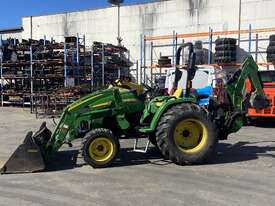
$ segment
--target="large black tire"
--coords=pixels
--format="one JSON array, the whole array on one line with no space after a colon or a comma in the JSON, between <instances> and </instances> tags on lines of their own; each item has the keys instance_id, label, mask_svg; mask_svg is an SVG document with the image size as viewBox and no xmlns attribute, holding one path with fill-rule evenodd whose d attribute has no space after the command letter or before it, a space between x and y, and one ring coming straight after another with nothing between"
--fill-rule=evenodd
<instances>
[{"instance_id":1,"label":"large black tire","mask_svg":"<svg viewBox=\"0 0 275 206\"><path fill-rule=\"evenodd\" d=\"M275 54L269 54L268 52L267 57L267 61L270 62L275 62Z\"/></svg>"},{"instance_id":2,"label":"large black tire","mask_svg":"<svg viewBox=\"0 0 275 206\"><path fill-rule=\"evenodd\" d=\"M215 48L216 51L225 50L236 51L236 45L228 44L219 44L221 45L216 45Z\"/></svg>"},{"instance_id":3,"label":"large black tire","mask_svg":"<svg viewBox=\"0 0 275 206\"><path fill-rule=\"evenodd\" d=\"M200 41L195 41L194 45L194 49L201 50L203 49L203 45L202 41L198 40Z\"/></svg>"},{"instance_id":4,"label":"large black tire","mask_svg":"<svg viewBox=\"0 0 275 206\"><path fill-rule=\"evenodd\" d=\"M228 44L232 45L236 45L236 39L232 38L218 38L215 42L216 45Z\"/></svg>"},{"instance_id":5,"label":"large black tire","mask_svg":"<svg viewBox=\"0 0 275 206\"><path fill-rule=\"evenodd\" d=\"M86 163L95 168L104 168L110 166L114 161L118 155L120 149L120 145L118 140L113 134L111 130L103 128L98 128L100 129L95 129L86 134L83 140L82 151L83 158Z\"/></svg>"},{"instance_id":6,"label":"large black tire","mask_svg":"<svg viewBox=\"0 0 275 206\"><path fill-rule=\"evenodd\" d=\"M275 42L275 35L270 35L269 39L271 43L272 42Z\"/></svg>"},{"instance_id":7,"label":"large black tire","mask_svg":"<svg viewBox=\"0 0 275 206\"><path fill-rule=\"evenodd\" d=\"M201 49L195 49L196 56L196 60L195 64L198 65L204 64L204 51Z\"/></svg>"},{"instance_id":8,"label":"large black tire","mask_svg":"<svg viewBox=\"0 0 275 206\"><path fill-rule=\"evenodd\" d=\"M167 56L161 56L159 60L158 59L158 64L161 65L170 65L171 63L171 59Z\"/></svg>"},{"instance_id":9,"label":"large black tire","mask_svg":"<svg viewBox=\"0 0 275 206\"><path fill-rule=\"evenodd\" d=\"M218 50L220 51L216 51L215 56L220 57L221 57L227 56L236 57L236 51L226 50Z\"/></svg>"},{"instance_id":10,"label":"large black tire","mask_svg":"<svg viewBox=\"0 0 275 206\"><path fill-rule=\"evenodd\" d=\"M267 53L270 54L275 54L275 46L268 46L267 49Z\"/></svg>"},{"instance_id":11,"label":"large black tire","mask_svg":"<svg viewBox=\"0 0 275 206\"><path fill-rule=\"evenodd\" d=\"M269 44L269 46L275 46L275 41L270 41Z\"/></svg>"},{"instance_id":12,"label":"large black tire","mask_svg":"<svg viewBox=\"0 0 275 206\"><path fill-rule=\"evenodd\" d=\"M215 56L215 62L218 63L232 63L236 62L236 57L226 56Z\"/></svg>"},{"instance_id":13,"label":"large black tire","mask_svg":"<svg viewBox=\"0 0 275 206\"><path fill-rule=\"evenodd\" d=\"M194 104L185 103L173 107L168 110L162 117L159 122L157 129L156 136L157 143L160 150L164 157L169 159L175 163L180 165L189 164L196 164L201 163L205 161L212 155L215 150L216 146L218 140L215 125L209 118L206 113L199 106ZM189 121L192 122L192 121L201 124L202 130L195 136L196 132L186 126L186 129L184 126L179 129L178 125L184 124ZM194 141L187 138L198 138L197 141L198 141L197 146L193 145L189 148L184 148L177 142L178 140L179 134L182 135L182 140L187 141ZM195 129L199 129L198 125Z\"/></svg>"}]
</instances>

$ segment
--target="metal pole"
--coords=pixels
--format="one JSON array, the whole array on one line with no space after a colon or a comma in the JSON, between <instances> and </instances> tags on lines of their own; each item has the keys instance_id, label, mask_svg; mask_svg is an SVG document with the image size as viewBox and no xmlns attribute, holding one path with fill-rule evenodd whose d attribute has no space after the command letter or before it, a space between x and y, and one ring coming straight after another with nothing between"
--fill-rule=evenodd
<instances>
[{"instance_id":1,"label":"metal pole","mask_svg":"<svg viewBox=\"0 0 275 206\"><path fill-rule=\"evenodd\" d=\"M30 38L32 41L33 37L33 18L34 17L30 16Z\"/></svg>"},{"instance_id":2,"label":"metal pole","mask_svg":"<svg viewBox=\"0 0 275 206\"><path fill-rule=\"evenodd\" d=\"M128 55L128 62L130 62L130 50L127 51ZM130 72L131 74L130 67L128 67L128 74L127 74L129 78L130 76Z\"/></svg>"},{"instance_id":3,"label":"metal pole","mask_svg":"<svg viewBox=\"0 0 275 206\"><path fill-rule=\"evenodd\" d=\"M63 42L65 42L64 45L64 87L67 87L67 51L66 44L66 40Z\"/></svg>"},{"instance_id":4,"label":"metal pole","mask_svg":"<svg viewBox=\"0 0 275 206\"><path fill-rule=\"evenodd\" d=\"M173 35L172 46L172 53L173 57L172 58L172 64L175 65L175 47L174 49L175 45L175 31L173 31Z\"/></svg>"},{"instance_id":5,"label":"metal pole","mask_svg":"<svg viewBox=\"0 0 275 206\"><path fill-rule=\"evenodd\" d=\"M136 64L136 83L139 83L139 79L138 74L139 74L138 69L139 71L139 64L137 59Z\"/></svg>"},{"instance_id":6,"label":"metal pole","mask_svg":"<svg viewBox=\"0 0 275 206\"><path fill-rule=\"evenodd\" d=\"M144 58L143 62L144 60L143 65L144 63L144 67L143 70L144 68L143 74L144 72L144 82L142 83L147 84L146 73L146 44L145 37L147 36L144 35L143 39L144 37L144 44L143 48L144 52L144 57L142 58Z\"/></svg>"},{"instance_id":7,"label":"metal pole","mask_svg":"<svg viewBox=\"0 0 275 206\"><path fill-rule=\"evenodd\" d=\"M143 35L141 35L140 38L140 69L138 83L141 84L142 82L142 73L143 59L143 41L146 41L143 39Z\"/></svg>"},{"instance_id":8,"label":"metal pole","mask_svg":"<svg viewBox=\"0 0 275 206\"><path fill-rule=\"evenodd\" d=\"M31 74L30 72L31 82L31 93L30 91L31 95L31 99L30 97L31 103L30 101L31 105L31 114L33 111L33 62L32 47L32 43L30 46L30 70Z\"/></svg>"},{"instance_id":9,"label":"metal pole","mask_svg":"<svg viewBox=\"0 0 275 206\"><path fill-rule=\"evenodd\" d=\"M175 40L175 55L177 52L178 42L178 33L176 33ZM176 65L176 55L175 56L174 64L175 63Z\"/></svg>"},{"instance_id":10,"label":"metal pole","mask_svg":"<svg viewBox=\"0 0 275 206\"><path fill-rule=\"evenodd\" d=\"M257 64L258 61L258 50L259 36L257 32L256 36L255 45L256 49L255 47L255 60Z\"/></svg>"},{"instance_id":11,"label":"metal pole","mask_svg":"<svg viewBox=\"0 0 275 206\"><path fill-rule=\"evenodd\" d=\"M118 71L118 79L122 78L121 77L121 68L119 66Z\"/></svg>"},{"instance_id":12,"label":"metal pole","mask_svg":"<svg viewBox=\"0 0 275 206\"><path fill-rule=\"evenodd\" d=\"M102 44L102 86L106 85L105 84L105 59L104 48L104 44Z\"/></svg>"},{"instance_id":13,"label":"metal pole","mask_svg":"<svg viewBox=\"0 0 275 206\"><path fill-rule=\"evenodd\" d=\"M92 44L91 51L91 92L94 86L94 57L93 59L94 53L94 47Z\"/></svg>"},{"instance_id":14,"label":"metal pole","mask_svg":"<svg viewBox=\"0 0 275 206\"><path fill-rule=\"evenodd\" d=\"M3 99L4 101L3 94L4 83L3 78L3 58L2 43L2 35L0 35L0 69L1 85L1 105L2 107L4 106Z\"/></svg>"},{"instance_id":15,"label":"metal pole","mask_svg":"<svg viewBox=\"0 0 275 206\"><path fill-rule=\"evenodd\" d=\"M83 35L83 41L84 49L84 53L86 53L86 37L87 36Z\"/></svg>"},{"instance_id":16,"label":"metal pole","mask_svg":"<svg viewBox=\"0 0 275 206\"><path fill-rule=\"evenodd\" d=\"M151 64L150 73L151 79L150 77L151 81L151 87L153 87L153 42L151 42L151 55L150 53L151 60Z\"/></svg>"},{"instance_id":17,"label":"metal pole","mask_svg":"<svg viewBox=\"0 0 275 206\"><path fill-rule=\"evenodd\" d=\"M76 53L77 57L77 85L79 85L80 81L79 77L80 73L79 69L80 70L79 66L80 68L79 61L79 33L77 33L77 43L76 41L77 45L76 44L77 48L75 49L77 49Z\"/></svg>"},{"instance_id":18,"label":"metal pole","mask_svg":"<svg viewBox=\"0 0 275 206\"><path fill-rule=\"evenodd\" d=\"M184 62L184 51L183 49L182 58L182 65ZM184 41L186 40L182 39L182 45L186 42Z\"/></svg>"},{"instance_id":19,"label":"metal pole","mask_svg":"<svg viewBox=\"0 0 275 206\"><path fill-rule=\"evenodd\" d=\"M117 39L118 41L118 45L121 45L120 29L120 4L119 2L117 8L118 6L118 35Z\"/></svg>"},{"instance_id":20,"label":"metal pole","mask_svg":"<svg viewBox=\"0 0 275 206\"><path fill-rule=\"evenodd\" d=\"M44 53L46 50L46 35L44 35L44 43L43 41L44 45Z\"/></svg>"},{"instance_id":21,"label":"metal pole","mask_svg":"<svg viewBox=\"0 0 275 206\"><path fill-rule=\"evenodd\" d=\"M251 48L252 38L252 34L251 30L252 30L251 24L249 24L249 36L248 47L249 55L251 52Z\"/></svg>"},{"instance_id":22,"label":"metal pole","mask_svg":"<svg viewBox=\"0 0 275 206\"><path fill-rule=\"evenodd\" d=\"M210 26L209 28L209 38L208 53L208 64L211 64L212 60L212 50L213 36L213 30Z\"/></svg>"},{"instance_id":23,"label":"metal pole","mask_svg":"<svg viewBox=\"0 0 275 206\"><path fill-rule=\"evenodd\" d=\"M238 46L240 47L241 36L240 32L241 28L241 20L242 6L242 0L239 0L239 16L238 31Z\"/></svg>"}]
</instances>

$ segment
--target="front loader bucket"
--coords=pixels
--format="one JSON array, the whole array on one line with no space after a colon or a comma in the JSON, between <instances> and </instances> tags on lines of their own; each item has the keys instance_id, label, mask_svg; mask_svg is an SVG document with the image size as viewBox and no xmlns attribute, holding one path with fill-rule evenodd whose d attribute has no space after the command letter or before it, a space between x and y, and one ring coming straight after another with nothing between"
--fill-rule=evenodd
<instances>
[{"instance_id":1,"label":"front loader bucket","mask_svg":"<svg viewBox=\"0 0 275 206\"><path fill-rule=\"evenodd\" d=\"M27 173L41 171L45 169L45 165L43 157L40 148L35 142L33 137L32 136L32 132L29 132L26 137L24 141L15 151L9 159L5 164L1 170L1 174L8 174Z\"/></svg>"}]
</instances>

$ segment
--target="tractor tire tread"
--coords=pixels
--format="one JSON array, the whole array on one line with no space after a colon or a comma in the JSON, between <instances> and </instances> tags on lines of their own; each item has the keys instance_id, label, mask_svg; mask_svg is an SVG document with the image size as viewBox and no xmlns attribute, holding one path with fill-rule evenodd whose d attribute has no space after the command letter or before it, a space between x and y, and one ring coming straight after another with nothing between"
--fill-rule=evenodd
<instances>
[{"instance_id":1,"label":"tractor tire tread","mask_svg":"<svg viewBox=\"0 0 275 206\"><path fill-rule=\"evenodd\" d=\"M95 168L104 168L110 166L114 161L118 155L118 154L120 150L120 145L118 140L111 130L104 128L98 128L92 130L85 135L82 142L82 148L81 146L82 156L83 158L86 163ZM96 164L89 156L88 152L87 151L90 140L91 138L102 135L101 136L103 135L111 139L112 140L114 145L116 145L116 153L112 158L112 160L105 164L101 165Z\"/></svg>"},{"instance_id":2,"label":"tractor tire tread","mask_svg":"<svg viewBox=\"0 0 275 206\"><path fill-rule=\"evenodd\" d=\"M164 157L179 165L192 164L197 164L202 162L208 159L214 153L216 146L218 140L216 131L217 131L215 124L213 123L203 109L199 106L194 104L188 103L184 103L172 107L165 113L159 122L157 129L156 136L158 146L161 152ZM201 153L192 155L192 157L187 155L179 155L178 149L174 149L176 148L169 142L169 136L172 134L169 134L169 129L175 120L178 116L178 114L184 114L188 113L191 115L195 113L197 117L201 117L207 125L212 136L209 137L210 142L206 150Z\"/></svg>"}]
</instances>

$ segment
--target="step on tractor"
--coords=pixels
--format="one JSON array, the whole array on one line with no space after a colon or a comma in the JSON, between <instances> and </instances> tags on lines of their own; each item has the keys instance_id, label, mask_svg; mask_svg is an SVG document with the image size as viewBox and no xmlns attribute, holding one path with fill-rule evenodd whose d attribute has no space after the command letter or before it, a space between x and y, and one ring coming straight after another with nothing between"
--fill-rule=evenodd
<instances>
[{"instance_id":1,"label":"step on tractor","mask_svg":"<svg viewBox=\"0 0 275 206\"><path fill-rule=\"evenodd\" d=\"M186 88L176 90L173 96L165 96L159 95L156 90L145 85L140 85L127 81L117 81L107 89L94 92L82 98L67 106L53 132L48 129L44 122L37 133L29 132L23 142L12 155L1 170L1 174L24 173L42 171L47 169L47 163L53 161L59 150L63 144L70 144L78 138L82 138L82 155L85 162L95 168L104 168L112 164L118 156L120 149L119 139L124 138L147 138L152 144L156 146L164 157L179 165L192 164L199 164L208 160L214 152L220 139L226 139L229 134L236 132L244 125L246 114L245 105L247 104L261 110L269 105L262 88L261 81L258 75L258 68L252 57L247 57L242 66L227 83L221 82L219 96L211 97L208 107L202 107L198 105L199 100L207 96L197 94L192 89L192 80L196 73L195 61L196 57L192 43L186 43L179 47L176 56L176 72L174 85L176 89L181 75L180 59L183 51L189 51L188 64L184 67L187 71ZM250 94L244 95L245 81L249 79L253 88Z\"/></svg>"}]
</instances>

